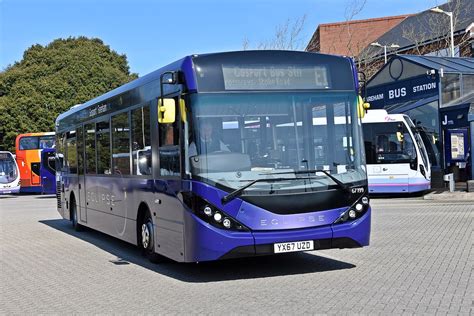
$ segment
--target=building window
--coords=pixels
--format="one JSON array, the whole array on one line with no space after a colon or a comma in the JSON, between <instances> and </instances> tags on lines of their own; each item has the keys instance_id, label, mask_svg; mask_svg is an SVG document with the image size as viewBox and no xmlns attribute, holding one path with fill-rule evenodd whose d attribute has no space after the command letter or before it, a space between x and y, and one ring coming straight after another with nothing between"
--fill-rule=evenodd
<instances>
[{"instance_id":1,"label":"building window","mask_svg":"<svg viewBox=\"0 0 474 316\"><path fill-rule=\"evenodd\" d=\"M97 174L111 174L110 149L110 134L109 121L97 122L96 127L97 131L96 136L97 160Z\"/></svg>"},{"instance_id":2,"label":"building window","mask_svg":"<svg viewBox=\"0 0 474 316\"><path fill-rule=\"evenodd\" d=\"M130 135L129 118L128 113L121 113L112 117L112 154L113 166L114 174L125 175L130 175Z\"/></svg>"},{"instance_id":3,"label":"building window","mask_svg":"<svg viewBox=\"0 0 474 316\"><path fill-rule=\"evenodd\" d=\"M132 136L132 169L134 175L152 175L152 160L150 134L151 133L150 126L150 110L149 105L136 109L131 112L132 120L131 126Z\"/></svg>"},{"instance_id":4,"label":"building window","mask_svg":"<svg viewBox=\"0 0 474 316\"><path fill-rule=\"evenodd\" d=\"M442 106L448 106L450 102L457 99L461 96L460 89L460 75L458 74L444 74L444 75L441 79L441 86L442 92L441 90L442 98Z\"/></svg>"},{"instance_id":5,"label":"building window","mask_svg":"<svg viewBox=\"0 0 474 316\"><path fill-rule=\"evenodd\" d=\"M469 75L463 74L462 78L463 92L463 96L466 95L474 93L474 75Z\"/></svg>"}]
</instances>

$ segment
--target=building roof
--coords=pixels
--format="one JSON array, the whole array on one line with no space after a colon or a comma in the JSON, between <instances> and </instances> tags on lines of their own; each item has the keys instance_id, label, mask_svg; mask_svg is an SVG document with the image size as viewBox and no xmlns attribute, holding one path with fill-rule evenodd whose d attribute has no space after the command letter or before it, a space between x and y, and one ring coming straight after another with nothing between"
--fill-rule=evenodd
<instances>
[{"instance_id":1,"label":"building roof","mask_svg":"<svg viewBox=\"0 0 474 316\"><path fill-rule=\"evenodd\" d=\"M409 79L427 73L428 70L434 70L436 74L441 72L447 73L453 73L474 74L474 58L470 57L444 57L430 56L408 55L395 55L366 83L368 88L395 82L399 80ZM400 71L399 76L395 78L393 77L392 72L397 72ZM393 67L391 62L396 62ZM400 62L395 61L399 60Z\"/></svg>"},{"instance_id":2,"label":"building roof","mask_svg":"<svg viewBox=\"0 0 474 316\"><path fill-rule=\"evenodd\" d=\"M321 24L318 26L306 48L306 51L352 56L358 55L360 51L373 41L398 24L410 15L401 15L399 16L391 16L360 20L346 21L342 22Z\"/></svg>"},{"instance_id":3,"label":"building roof","mask_svg":"<svg viewBox=\"0 0 474 316\"><path fill-rule=\"evenodd\" d=\"M405 51L418 45L424 45L437 40L441 37L445 37L449 30L449 18L447 15L433 12L429 9L408 17L390 30L375 40L382 45L388 45L395 44L400 46L397 51ZM474 1L470 0L452 0L438 7L447 12L454 12L454 34L461 34L465 32L467 27L474 21ZM369 56L379 56L383 55L383 48L368 45L363 51L364 55Z\"/></svg>"},{"instance_id":4,"label":"building roof","mask_svg":"<svg viewBox=\"0 0 474 316\"><path fill-rule=\"evenodd\" d=\"M474 58L460 57L444 57L430 56L408 55L398 55L398 57L403 58L410 61L430 69L434 69L438 70L442 68L444 72L467 73L474 73Z\"/></svg>"}]
</instances>

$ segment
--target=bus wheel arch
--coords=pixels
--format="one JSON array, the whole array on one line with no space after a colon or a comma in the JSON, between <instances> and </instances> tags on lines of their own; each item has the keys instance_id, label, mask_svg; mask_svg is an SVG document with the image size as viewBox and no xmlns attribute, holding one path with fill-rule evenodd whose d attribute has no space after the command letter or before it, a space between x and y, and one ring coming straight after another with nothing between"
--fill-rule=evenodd
<instances>
[{"instance_id":1,"label":"bus wheel arch","mask_svg":"<svg viewBox=\"0 0 474 316\"><path fill-rule=\"evenodd\" d=\"M81 231L82 229L82 225L79 224L78 219L77 205L75 196L74 192L71 192L69 202L69 208L70 220L75 231Z\"/></svg>"},{"instance_id":2,"label":"bus wheel arch","mask_svg":"<svg viewBox=\"0 0 474 316\"><path fill-rule=\"evenodd\" d=\"M155 252L155 229L153 223L152 214L148 206L144 201L139 205L136 224L137 241L137 245L141 251L143 255L147 257L151 262L158 263L163 261L163 257Z\"/></svg>"}]
</instances>

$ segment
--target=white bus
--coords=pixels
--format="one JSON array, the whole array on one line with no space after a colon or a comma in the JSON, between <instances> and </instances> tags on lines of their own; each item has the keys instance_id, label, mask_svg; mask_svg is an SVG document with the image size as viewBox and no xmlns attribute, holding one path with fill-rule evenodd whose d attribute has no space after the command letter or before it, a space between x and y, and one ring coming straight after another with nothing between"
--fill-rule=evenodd
<instances>
[{"instance_id":1,"label":"white bus","mask_svg":"<svg viewBox=\"0 0 474 316\"><path fill-rule=\"evenodd\" d=\"M19 169L13 154L7 151L0 151L0 194L6 194L19 193L20 189L20 174Z\"/></svg>"},{"instance_id":2,"label":"white bus","mask_svg":"<svg viewBox=\"0 0 474 316\"><path fill-rule=\"evenodd\" d=\"M364 142L366 155L369 190L370 193L411 193L424 191L430 189L430 165L426 149L416 128L407 115L401 114L389 114L384 110L369 110L367 114L363 119L363 126Z\"/></svg>"}]
</instances>

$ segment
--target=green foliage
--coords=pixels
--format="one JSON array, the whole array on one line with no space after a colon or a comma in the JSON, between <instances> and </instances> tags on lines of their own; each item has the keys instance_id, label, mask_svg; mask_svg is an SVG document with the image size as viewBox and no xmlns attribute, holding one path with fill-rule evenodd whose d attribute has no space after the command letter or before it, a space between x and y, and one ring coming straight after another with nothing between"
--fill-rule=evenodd
<instances>
[{"instance_id":1,"label":"green foliage","mask_svg":"<svg viewBox=\"0 0 474 316\"><path fill-rule=\"evenodd\" d=\"M22 60L8 67L0 73L0 150L7 150L14 151L14 144L17 134L31 132L54 131L54 124L57 116L76 104L85 102L136 78L136 74L130 73L126 55L120 55L112 50L99 39L95 38L77 37L79 38L57 39L44 47L38 44L32 46L24 52Z\"/></svg>"}]
</instances>

